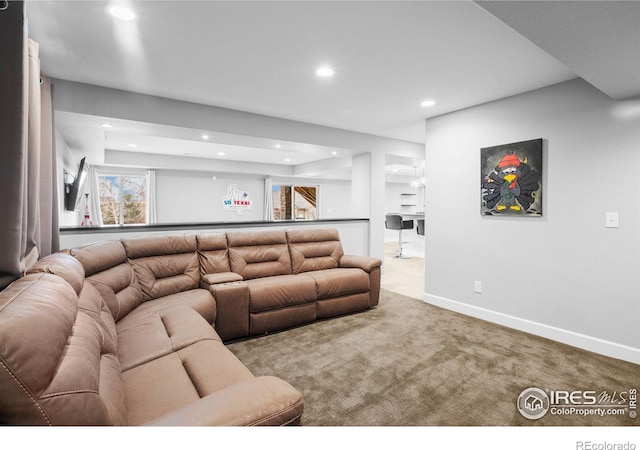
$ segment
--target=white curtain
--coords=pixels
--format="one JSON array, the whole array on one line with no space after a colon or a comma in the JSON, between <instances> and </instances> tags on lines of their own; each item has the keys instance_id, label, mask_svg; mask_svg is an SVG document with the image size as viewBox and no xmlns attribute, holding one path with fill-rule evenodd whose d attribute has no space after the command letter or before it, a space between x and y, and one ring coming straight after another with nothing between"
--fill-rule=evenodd
<instances>
[{"instance_id":1,"label":"white curtain","mask_svg":"<svg viewBox=\"0 0 640 450\"><path fill-rule=\"evenodd\" d=\"M93 226L102 226L103 224L100 206L99 181L99 176L98 169L94 167L91 167L89 173L89 187L88 191L89 195L89 207L90 215Z\"/></svg>"},{"instance_id":2,"label":"white curtain","mask_svg":"<svg viewBox=\"0 0 640 450\"><path fill-rule=\"evenodd\" d=\"M149 224L153 224L157 223L157 213L156 190L156 172L153 170L149 170L145 172L147 187L146 211L147 223Z\"/></svg>"},{"instance_id":3,"label":"white curtain","mask_svg":"<svg viewBox=\"0 0 640 450\"><path fill-rule=\"evenodd\" d=\"M272 178L265 178L264 199L264 221L273 221L273 206L272 183Z\"/></svg>"}]
</instances>

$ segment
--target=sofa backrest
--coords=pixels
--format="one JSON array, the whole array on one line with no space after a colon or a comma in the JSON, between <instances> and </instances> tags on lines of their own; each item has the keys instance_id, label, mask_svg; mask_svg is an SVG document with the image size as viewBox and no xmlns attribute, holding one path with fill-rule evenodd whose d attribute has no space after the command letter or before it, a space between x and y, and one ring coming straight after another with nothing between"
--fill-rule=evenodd
<instances>
[{"instance_id":1,"label":"sofa backrest","mask_svg":"<svg viewBox=\"0 0 640 450\"><path fill-rule=\"evenodd\" d=\"M339 267L340 259L344 254L337 229L293 229L287 231L287 236L292 266L292 270L294 274L311 271L335 268Z\"/></svg>"},{"instance_id":2,"label":"sofa backrest","mask_svg":"<svg viewBox=\"0 0 640 450\"><path fill-rule=\"evenodd\" d=\"M90 283L85 283L78 297L72 286L59 276L44 272L29 274L13 283L0 294L0 423L26 425L120 425L125 423L124 392L116 350L115 323L100 295Z\"/></svg>"},{"instance_id":3,"label":"sofa backrest","mask_svg":"<svg viewBox=\"0 0 640 450\"><path fill-rule=\"evenodd\" d=\"M84 268L87 279L95 286L104 299L115 320L118 321L144 301L142 289L132 266L127 262L127 258L123 244L117 240L110 240L87 245L69 250L71 255L81 262Z\"/></svg>"},{"instance_id":4,"label":"sofa backrest","mask_svg":"<svg viewBox=\"0 0 640 450\"><path fill-rule=\"evenodd\" d=\"M197 245L201 276L218 273L227 272L231 272L230 268L226 234L223 231L218 233L206 233L196 235Z\"/></svg>"},{"instance_id":5,"label":"sofa backrest","mask_svg":"<svg viewBox=\"0 0 640 450\"><path fill-rule=\"evenodd\" d=\"M37 261L27 272L27 274L36 273L48 273L56 275L62 278L73 288L77 295L79 295L83 287L85 276L85 272L81 263L71 255L63 253L53 253Z\"/></svg>"},{"instance_id":6,"label":"sofa backrest","mask_svg":"<svg viewBox=\"0 0 640 450\"><path fill-rule=\"evenodd\" d=\"M192 289L198 288L200 284L200 273L196 238L195 234L182 234L178 235L157 235L123 239L121 241L125 249L127 258L134 270L140 284L145 301L165 296Z\"/></svg>"},{"instance_id":7,"label":"sofa backrest","mask_svg":"<svg viewBox=\"0 0 640 450\"><path fill-rule=\"evenodd\" d=\"M241 275L245 280L270 276L292 274L291 261L287 244L286 230L269 230L264 231L228 232L227 237L230 267L232 271Z\"/></svg>"}]
</instances>

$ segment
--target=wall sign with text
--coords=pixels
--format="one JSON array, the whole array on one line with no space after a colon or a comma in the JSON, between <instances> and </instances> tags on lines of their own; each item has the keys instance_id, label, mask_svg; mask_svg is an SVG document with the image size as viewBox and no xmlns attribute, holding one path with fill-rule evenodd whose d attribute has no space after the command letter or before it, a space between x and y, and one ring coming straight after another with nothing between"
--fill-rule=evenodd
<instances>
[{"instance_id":1,"label":"wall sign with text","mask_svg":"<svg viewBox=\"0 0 640 450\"><path fill-rule=\"evenodd\" d=\"M249 193L245 191L240 190L236 184L228 184L226 196L222 197L223 207L225 210L236 211L241 215L243 210L250 210L252 203Z\"/></svg>"}]
</instances>

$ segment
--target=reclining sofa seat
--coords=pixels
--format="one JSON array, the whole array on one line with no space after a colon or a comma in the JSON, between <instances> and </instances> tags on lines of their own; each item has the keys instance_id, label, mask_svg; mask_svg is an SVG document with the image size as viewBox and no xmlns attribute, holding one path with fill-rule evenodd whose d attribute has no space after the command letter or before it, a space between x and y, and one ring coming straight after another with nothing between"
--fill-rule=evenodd
<instances>
[{"instance_id":1,"label":"reclining sofa seat","mask_svg":"<svg viewBox=\"0 0 640 450\"><path fill-rule=\"evenodd\" d=\"M285 230L275 230L258 233L246 232L233 232L227 234L231 270L240 275L246 284L249 301L249 335L256 335L289 327L311 322L316 320L316 286L312 279L305 277L298 277L292 273L291 261Z\"/></svg>"},{"instance_id":2,"label":"reclining sofa seat","mask_svg":"<svg viewBox=\"0 0 640 450\"><path fill-rule=\"evenodd\" d=\"M377 305L380 291L380 259L363 256L345 255L336 229L296 229L253 232L227 232L229 268L239 279L218 284L205 283L216 300L218 315L215 326L221 337L226 340L258 335L312 322L316 320L364 310ZM222 272L219 277L226 278L230 275Z\"/></svg>"},{"instance_id":3,"label":"reclining sofa seat","mask_svg":"<svg viewBox=\"0 0 640 450\"><path fill-rule=\"evenodd\" d=\"M293 273L297 275L301 274L312 279L316 287L317 309L317 318L326 318L363 310L378 304L380 276L378 260L372 258L345 256L337 230L287 230Z\"/></svg>"}]
</instances>

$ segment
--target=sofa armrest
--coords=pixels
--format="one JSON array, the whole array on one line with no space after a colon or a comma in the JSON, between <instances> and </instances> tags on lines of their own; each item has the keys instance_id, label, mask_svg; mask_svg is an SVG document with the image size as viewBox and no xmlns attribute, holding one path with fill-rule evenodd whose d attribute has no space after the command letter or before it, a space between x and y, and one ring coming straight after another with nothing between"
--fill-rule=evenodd
<instances>
[{"instance_id":1,"label":"sofa armrest","mask_svg":"<svg viewBox=\"0 0 640 450\"><path fill-rule=\"evenodd\" d=\"M272 376L262 376L240 382L206 396L193 403L174 411L146 424L150 426L223 426L287 425L298 423L302 414L304 405L301 393L283 380Z\"/></svg>"},{"instance_id":2,"label":"sofa armrest","mask_svg":"<svg viewBox=\"0 0 640 450\"><path fill-rule=\"evenodd\" d=\"M343 255L339 263L339 267L360 268L369 274L370 291L369 292L369 306L372 307L377 306L379 302L381 279L381 267L382 263L381 259L365 256Z\"/></svg>"},{"instance_id":3,"label":"sofa armrest","mask_svg":"<svg viewBox=\"0 0 640 450\"><path fill-rule=\"evenodd\" d=\"M202 276L201 281L201 288L207 289L213 285L232 282L240 281L244 280L242 276L236 273L232 272L222 272L216 273L206 274Z\"/></svg>"},{"instance_id":4,"label":"sofa armrest","mask_svg":"<svg viewBox=\"0 0 640 450\"><path fill-rule=\"evenodd\" d=\"M215 326L216 331L221 338L225 341L232 339L249 336L249 288L246 282L242 281L235 281L235 282L215 284L209 286L209 290L215 299L217 311Z\"/></svg>"},{"instance_id":5,"label":"sofa armrest","mask_svg":"<svg viewBox=\"0 0 640 450\"><path fill-rule=\"evenodd\" d=\"M340 267L359 268L369 273L373 270L381 266L382 262L380 259L366 256L347 255L343 255L340 260L339 265Z\"/></svg>"}]
</instances>

